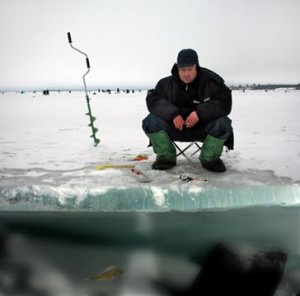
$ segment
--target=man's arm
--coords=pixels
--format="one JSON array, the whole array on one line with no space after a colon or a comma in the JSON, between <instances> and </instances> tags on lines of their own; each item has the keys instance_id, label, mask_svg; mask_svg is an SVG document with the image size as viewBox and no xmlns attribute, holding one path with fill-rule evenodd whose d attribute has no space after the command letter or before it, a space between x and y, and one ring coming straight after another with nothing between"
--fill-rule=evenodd
<instances>
[{"instance_id":1,"label":"man's arm","mask_svg":"<svg viewBox=\"0 0 300 296\"><path fill-rule=\"evenodd\" d=\"M171 102L168 99L168 94L164 89L163 85L165 87L168 82L166 78L161 80L160 80L154 89L149 90L147 94L146 101L149 112L159 117L163 120L167 122L171 122L178 114L179 116L179 111L177 107Z\"/></svg>"},{"instance_id":2,"label":"man's arm","mask_svg":"<svg viewBox=\"0 0 300 296\"><path fill-rule=\"evenodd\" d=\"M209 94L207 98L204 98L204 102L198 105L196 111L199 118L204 121L207 122L222 116L227 116L231 112L232 102L231 90L223 83L221 85L212 79L210 79L207 84L205 93Z\"/></svg>"}]
</instances>

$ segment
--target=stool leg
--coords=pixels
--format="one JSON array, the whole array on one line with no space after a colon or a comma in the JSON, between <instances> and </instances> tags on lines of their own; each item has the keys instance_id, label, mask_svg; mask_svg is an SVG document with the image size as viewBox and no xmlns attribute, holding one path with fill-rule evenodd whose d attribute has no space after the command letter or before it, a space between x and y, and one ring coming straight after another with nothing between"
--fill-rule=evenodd
<instances>
[{"instance_id":1,"label":"stool leg","mask_svg":"<svg viewBox=\"0 0 300 296\"><path fill-rule=\"evenodd\" d=\"M183 155L191 165L195 167L197 165L185 154L185 150L186 151L196 142L193 142L188 145L183 149L181 149L174 141L173 144L179 152L178 152L176 156Z\"/></svg>"}]
</instances>

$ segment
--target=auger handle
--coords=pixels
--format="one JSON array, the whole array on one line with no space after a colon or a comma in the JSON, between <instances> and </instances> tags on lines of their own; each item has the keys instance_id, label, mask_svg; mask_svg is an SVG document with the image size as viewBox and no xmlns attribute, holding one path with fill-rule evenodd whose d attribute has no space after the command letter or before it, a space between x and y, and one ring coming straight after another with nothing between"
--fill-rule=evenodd
<instances>
[{"instance_id":1,"label":"auger handle","mask_svg":"<svg viewBox=\"0 0 300 296\"><path fill-rule=\"evenodd\" d=\"M72 43L71 33L69 32L67 33L68 37L68 42L71 43Z\"/></svg>"}]
</instances>

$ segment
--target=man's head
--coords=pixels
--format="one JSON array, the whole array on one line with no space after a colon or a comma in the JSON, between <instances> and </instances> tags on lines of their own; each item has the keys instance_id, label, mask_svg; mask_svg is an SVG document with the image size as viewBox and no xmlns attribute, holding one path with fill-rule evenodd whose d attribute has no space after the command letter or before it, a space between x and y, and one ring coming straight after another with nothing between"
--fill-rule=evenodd
<instances>
[{"instance_id":1,"label":"man's head","mask_svg":"<svg viewBox=\"0 0 300 296\"><path fill-rule=\"evenodd\" d=\"M199 64L197 52L192 49L183 49L178 53L177 62L177 66L180 79L185 83L190 83L196 78L197 74L197 67Z\"/></svg>"}]
</instances>

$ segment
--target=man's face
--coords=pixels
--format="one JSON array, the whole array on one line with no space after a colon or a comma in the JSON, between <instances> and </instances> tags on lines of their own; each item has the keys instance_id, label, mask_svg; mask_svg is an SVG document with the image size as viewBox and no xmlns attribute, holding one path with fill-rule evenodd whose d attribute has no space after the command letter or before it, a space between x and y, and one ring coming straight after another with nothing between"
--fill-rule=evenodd
<instances>
[{"instance_id":1,"label":"man's face","mask_svg":"<svg viewBox=\"0 0 300 296\"><path fill-rule=\"evenodd\" d=\"M190 83L196 78L197 74L197 70L196 65L191 66L182 68L178 68L178 71L180 79L185 83Z\"/></svg>"}]
</instances>

